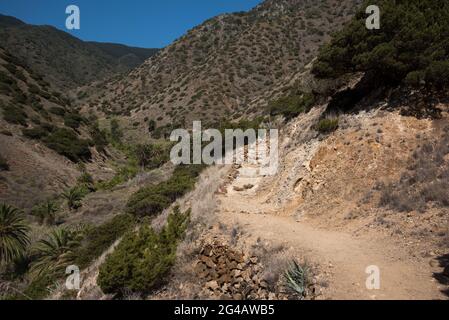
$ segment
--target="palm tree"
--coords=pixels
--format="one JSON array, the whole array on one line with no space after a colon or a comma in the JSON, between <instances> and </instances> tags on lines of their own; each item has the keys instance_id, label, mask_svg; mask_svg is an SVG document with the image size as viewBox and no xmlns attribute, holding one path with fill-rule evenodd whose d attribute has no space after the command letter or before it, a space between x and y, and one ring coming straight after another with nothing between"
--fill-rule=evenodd
<instances>
[{"instance_id":1,"label":"palm tree","mask_svg":"<svg viewBox=\"0 0 449 320\"><path fill-rule=\"evenodd\" d=\"M28 237L29 228L24 221L23 214L17 209L2 203L0 207L0 263L8 263L22 256L30 242L29 235Z\"/></svg>"},{"instance_id":2,"label":"palm tree","mask_svg":"<svg viewBox=\"0 0 449 320\"><path fill-rule=\"evenodd\" d=\"M47 239L42 239L37 243L36 248L37 260L31 265L31 273L36 276L40 276L44 274L49 274L49 275L57 273L63 270L74 262L75 257L74 252L80 243L77 233L63 228L53 230L48 236Z\"/></svg>"},{"instance_id":3,"label":"palm tree","mask_svg":"<svg viewBox=\"0 0 449 320\"><path fill-rule=\"evenodd\" d=\"M67 191L62 194L62 197L67 200L67 204L70 210L74 209L78 209L81 205L82 195L81 191L77 188L76 187Z\"/></svg>"},{"instance_id":4,"label":"palm tree","mask_svg":"<svg viewBox=\"0 0 449 320\"><path fill-rule=\"evenodd\" d=\"M32 214L38 218L40 224L46 223L50 225L54 224L56 219L56 214L58 210L58 208L54 201L48 200L48 201L38 207L34 210L33 210Z\"/></svg>"}]
</instances>

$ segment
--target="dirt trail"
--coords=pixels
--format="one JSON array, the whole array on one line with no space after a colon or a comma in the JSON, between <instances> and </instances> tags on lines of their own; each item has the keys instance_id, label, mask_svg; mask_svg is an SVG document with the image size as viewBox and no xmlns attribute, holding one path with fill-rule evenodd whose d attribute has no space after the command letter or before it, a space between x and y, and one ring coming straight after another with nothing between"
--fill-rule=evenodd
<instances>
[{"instance_id":1,"label":"dirt trail","mask_svg":"<svg viewBox=\"0 0 449 320\"><path fill-rule=\"evenodd\" d=\"M262 178L249 176L243 172L248 168L240 168L238 176L227 186L227 193L219 196L220 203L219 218L221 222L230 225L238 225L242 227L246 236L253 240L259 238L274 244L280 244L292 248L297 256L302 256L322 266L330 272L329 286L325 294L325 298L336 299L443 299L437 284L432 277L432 272L428 263L411 257L397 245L379 237L378 239L355 237L350 234L319 229L312 226L305 221L299 221L282 211L289 208L273 208L257 190ZM381 290L368 290L365 285L368 276L365 272L366 268L372 265L379 266L381 273ZM248 191L238 191L245 185L254 185Z\"/></svg>"}]
</instances>

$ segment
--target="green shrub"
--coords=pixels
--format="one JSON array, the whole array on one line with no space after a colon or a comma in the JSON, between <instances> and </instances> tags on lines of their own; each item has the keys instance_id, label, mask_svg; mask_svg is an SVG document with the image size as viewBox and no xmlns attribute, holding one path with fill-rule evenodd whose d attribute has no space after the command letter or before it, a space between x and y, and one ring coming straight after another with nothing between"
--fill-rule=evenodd
<instances>
[{"instance_id":1,"label":"green shrub","mask_svg":"<svg viewBox=\"0 0 449 320\"><path fill-rule=\"evenodd\" d=\"M8 171L10 168L8 163L7 160L0 155L0 171Z\"/></svg>"},{"instance_id":2,"label":"green shrub","mask_svg":"<svg viewBox=\"0 0 449 320\"><path fill-rule=\"evenodd\" d=\"M22 130L22 134L26 137L30 139L36 140L40 140L48 135L48 131L44 129L41 127L35 127L37 128L29 129L24 129Z\"/></svg>"},{"instance_id":3,"label":"green shrub","mask_svg":"<svg viewBox=\"0 0 449 320\"><path fill-rule=\"evenodd\" d=\"M120 127L119 123L117 119L112 119L111 122L111 138L113 142L119 143L121 140L123 136L123 133Z\"/></svg>"},{"instance_id":4,"label":"green shrub","mask_svg":"<svg viewBox=\"0 0 449 320\"><path fill-rule=\"evenodd\" d=\"M421 84L421 76L425 74L425 79L428 86L439 86L449 84L449 66L447 62L449 55L449 3L445 1L423 0L395 1L391 0L380 0L377 4L382 10L381 26L380 30L367 30L366 25L366 18L365 9L369 3L362 5L360 10L349 24L341 31L336 34L329 45L322 48L312 70L315 75L322 78L334 78L348 73L359 72L370 72L375 75L379 86L399 84L405 80L409 84L417 85Z\"/></svg>"},{"instance_id":5,"label":"green shrub","mask_svg":"<svg viewBox=\"0 0 449 320\"><path fill-rule=\"evenodd\" d=\"M66 110L64 108L60 107L51 107L49 110L49 112L53 114L58 116L62 116L62 117L66 114Z\"/></svg>"},{"instance_id":6,"label":"green shrub","mask_svg":"<svg viewBox=\"0 0 449 320\"><path fill-rule=\"evenodd\" d=\"M196 182L196 178L204 167L200 165L193 165L189 166L178 166L175 170L171 178L156 185L143 188L132 195L128 201L127 206L127 211L139 217L154 216L160 213L165 209L169 207L171 203L188 192L192 190Z\"/></svg>"},{"instance_id":7,"label":"green shrub","mask_svg":"<svg viewBox=\"0 0 449 320\"><path fill-rule=\"evenodd\" d=\"M111 180L107 181L98 182L95 186L97 190L110 190L119 185L133 178L137 175L139 169L133 166L128 166L126 167L120 168L118 172Z\"/></svg>"},{"instance_id":8,"label":"green shrub","mask_svg":"<svg viewBox=\"0 0 449 320\"><path fill-rule=\"evenodd\" d=\"M83 117L77 114L71 113L69 113L64 116L64 125L67 127L74 129L78 129L83 121L84 121Z\"/></svg>"},{"instance_id":9,"label":"green shrub","mask_svg":"<svg viewBox=\"0 0 449 320\"><path fill-rule=\"evenodd\" d=\"M105 150L109 143L108 142L106 132L100 129L98 125L98 123L96 123L90 127L90 134L92 138L93 145L96 147L97 151L105 153L103 152L107 151Z\"/></svg>"},{"instance_id":10,"label":"green shrub","mask_svg":"<svg viewBox=\"0 0 449 320\"><path fill-rule=\"evenodd\" d=\"M289 120L296 117L300 114L310 111L311 108L315 102L315 98L313 94L309 93L304 94L299 94L286 97L280 99L275 101L270 102L268 107L271 116L283 115L287 120Z\"/></svg>"},{"instance_id":11,"label":"green shrub","mask_svg":"<svg viewBox=\"0 0 449 320\"><path fill-rule=\"evenodd\" d=\"M45 144L50 148L74 162L89 160L91 157L91 153L89 149L89 141L79 139L75 132L69 129L63 128L58 128L48 136L44 140Z\"/></svg>"},{"instance_id":12,"label":"green shrub","mask_svg":"<svg viewBox=\"0 0 449 320\"><path fill-rule=\"evenodd\" d=\"M112 254L108 256L105 262L100 268L100 272L98 278L98 283L104 293L120 295L128 291L142 294L151 292L163 283L171 267L175 261L177 247L188 225L190 212L181 213L177 207L168 219L167 224L161 232L157 234L150 226L144 226L137 232L128 233Z\"/></svg>"},{"instance_id":13,"label":"green shrub","mask_svg":"<svg viewBox=\"0 0 449 320\"><path fill-rule=\"evenodd\" d=\"M18 107L12 105L8 105L3 107L4 111L3 112L4 120L12 124L18 124L24 126L28 125L27 124L27 120L28 116L27 116L26 112Z\"/></svg>"},{"instance_id":14,"label":"green shrub","mask_svg":"<svg viewBox=\"0 0 449 320\"><path fill-rule=\"evenodd\" d=\"M109 221L99 226L90 229L84 239L83 239L81 247L76 252L76 264L81 268L87 268L94 260L98 258L117 240L133 227L135 223L135 220L133 216L128 214L121 214L116 216Z\"/></svg>"},{"instance_id":15,"label":"green shrub","mask_svg":"<svg viewBox=\"0 0 449 320\"><path fill-rule=\"evenodd\" d=\"M159 167L168 161L169 161L169 155L170 149L160 144L140 144L135 147L135 156L140 166L144 169L155 169Z\"/></svg>"},{"instance_id":16,"label":"green shrub","mask_svg":"<svg viewBox=\"0 0 449 320\"><path fill-rule=\"evenodd\" d=\"M329 133L334 131L338 129L339 125L339 119L337 118L327 118L320 120L316 126L315 127L316 130L321 133Z\"/></svg>"}]
</instances>

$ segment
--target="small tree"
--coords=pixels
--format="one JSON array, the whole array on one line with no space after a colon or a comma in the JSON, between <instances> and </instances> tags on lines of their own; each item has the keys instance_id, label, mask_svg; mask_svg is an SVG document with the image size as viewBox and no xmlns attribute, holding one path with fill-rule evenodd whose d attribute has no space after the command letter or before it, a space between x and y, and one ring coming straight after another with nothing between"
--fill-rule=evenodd
<instances>
[{"instance_id":1,"label":"small tree","mask_svg":"<svg viewBox=\"0 0 449 320\"><path fill-rule=\"evenodd\" d=\"M39 223L42 224L47 223L45 224L51 225L55 223L56 219L56 214L58 210L58 207L54 201L49 200L42 204L36 207L32 210L32 215L36 217L37 218Z\"/></svg>"},{"instance_id":2,"label":"small tree","mask_svg":"<svg viewBox=\"0 0 449 320\"><path fill-rule=\"evenodd\" d=\"M81 207L81 201L83 196L81 191L79 188L75 187L69 190L68 190L62 194L62 197L67 201L67 205L70 210L75 210Z\"/></svg>"},{"instance_id":3,"label":"small tree","mask_svg":"<svg viewBox=\"0 0 449 320\"><path fill-rule=\"evenodd\" d=\"M0 263L8 263L22 256L30 242L30 239L28 235L29 228L25 222L22 213L17 209L2 203L0 207Z\"/></svg>"},{"instance_id":4,"label":"small tree","mask_svg":"<svg viewBox=\"0 0 449 320\"><path fill-rule=\"evenodd\" d=\"M73 232L62 228L53 230L47 237L46 239L43 239L38 242L35 250L38 257L31 267L31 273L37 278L44 275L51 275L59 273L64 270L68 266L74 263L75 257L75 249L80 245L80 240L77 232Z\"/></svg>"}]
</instances>

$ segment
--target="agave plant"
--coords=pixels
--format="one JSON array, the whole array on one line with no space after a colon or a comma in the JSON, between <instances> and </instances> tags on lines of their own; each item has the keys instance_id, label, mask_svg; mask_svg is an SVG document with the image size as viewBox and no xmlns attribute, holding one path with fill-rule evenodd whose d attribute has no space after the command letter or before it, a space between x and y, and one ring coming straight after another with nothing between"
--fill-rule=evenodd
<instances>
[{"instance_id":1,"label":"agave plant","mask_svg":"<svg viewBox=\"0 0 449 320\"><path fill-rule=\"evenodd\" d=\"M17 209L2 203L0 207L0 263L8 263L22 256L30 242L29 235L28 237L29 228L25 222L22 213Z\"/></svg>"},{"instance_id":2,"label":"agave plant","mask_svg":"<svg viewBox=\"0 0 449 320\"><path fill-rule=\"evenodd\" d=\"M309 284L309 269L307 265L301 265L294 261L293 261L285 273L284 278L286 282L287 287L293 291L301 296L304 296L306 289Z\"/></svg>"},{"instance_id":3,"label":"agave plant","mask_svg":"<svg viewBox=\"0 0 449 320\"><path fill-rule=\"evenodd\" d=\"M50 275L60 272L73 263L75 258L74 253L75 249L79 246L80 240L77 233L63 228L59 228L52 231L47 238L39 241L36 246L36 252L37 258L31 267L31 273L37 277L45 274Z\"/></svg>"},{"instance_id":4,"label":"agave plant","mask_svg":"<svg viewBox=\"0 0 449 320\"><path fill-rule=\"evenodd\" d=\"M83 194L80 189L75 187L63 193L62 196L67 202L67 204L70 210L77 209L81 206L81 202L83 195Z\"/></svg>"}]
</instances>

